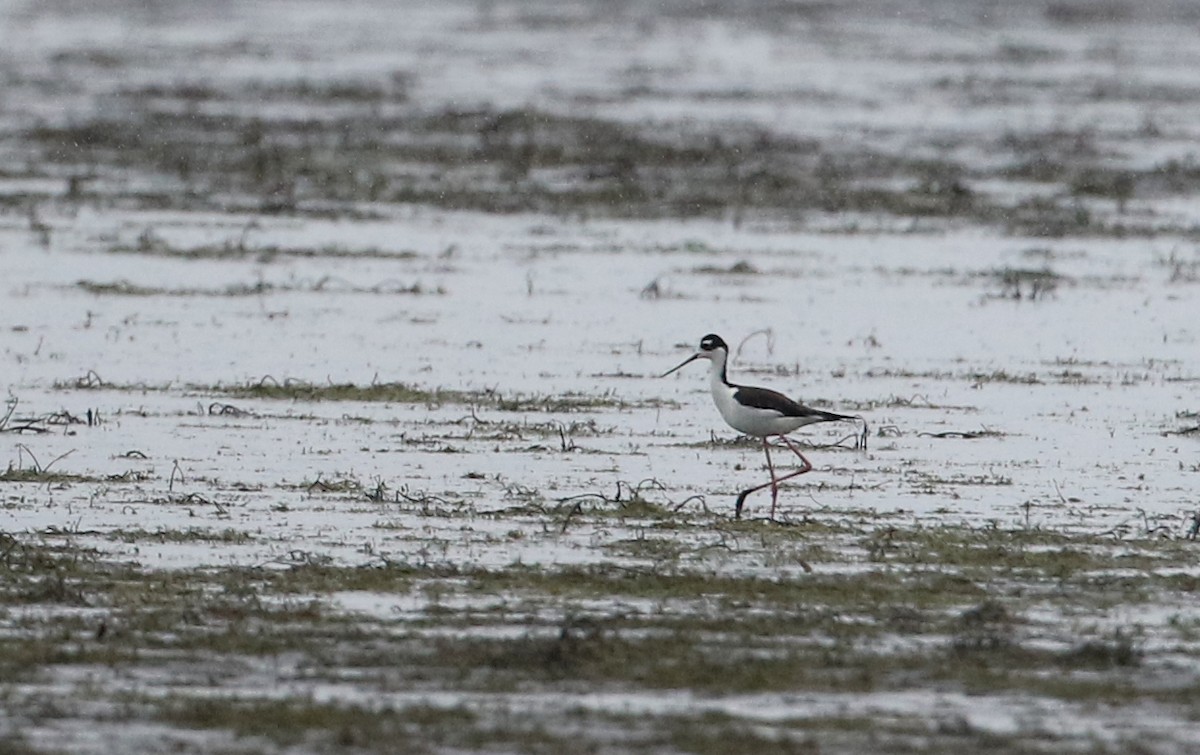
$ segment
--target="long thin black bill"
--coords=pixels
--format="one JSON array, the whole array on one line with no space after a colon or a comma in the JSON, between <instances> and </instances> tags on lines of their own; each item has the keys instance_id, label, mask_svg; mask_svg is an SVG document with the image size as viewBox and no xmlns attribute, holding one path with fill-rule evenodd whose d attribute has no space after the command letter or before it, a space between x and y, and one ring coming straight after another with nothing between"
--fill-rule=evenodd
<instances>
[{"instance_id":1,"label":"long thin black bill","mask_svg":"<svg viewBox=\"0 0 1200 755\"><path fill-rule=\"evenodd\" d=\"M665 377L675 372L695 360L700 358L701 354L694 354L675 367L659 376L660 377Z\"/></svg>"}]
</instances>

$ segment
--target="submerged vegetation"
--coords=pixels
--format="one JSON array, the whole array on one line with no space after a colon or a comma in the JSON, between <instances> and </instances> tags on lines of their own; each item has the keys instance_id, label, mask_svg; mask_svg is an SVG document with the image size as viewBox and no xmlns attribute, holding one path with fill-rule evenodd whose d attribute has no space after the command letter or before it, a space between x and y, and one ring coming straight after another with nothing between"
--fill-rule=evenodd
<instances>
[{"instance_id":1,"label":"submerged vegetation","mask_svg":"<svg viewBox=\"0 0 1200 755\"><path fill-rule=\"evenodd\" d=\"M673 565L553 567L515 564L492 568L375 559L356 566L310 561L279 568L239 566L156 572L110 559L67 538L0 537L5 575L0 664L8 678L32 683L98 665L109 670L93 693L82 689L52 717L114 697L182 730L217 729L286 746L302 742L379 747L402 731L424 743L555 748L562 744L550 730L583 726L582 744L652 750L663 742L652 732L673 731L692 720L691 745L715 752L735 720L664 710L646 730L644 716L590 705L580 691L689 691L702 697L771 694L892 693L929 687L1054 699L1065 705L1157 704L1193 709L1195 683L1161 687L1141 671L1191 650L1200 635L1181 614L1162 624L1129 623L1119 617L1133 605L1184 604L1195 585L1172 574L1192 559L1191 543L1078 536L1040 531L870 525L846 529L835 516L792 530L747 521L722 524L735 552L761 555L786 543L827 543L809 571L777 577L710 570L723 556L692 539L711 526L706 517L679 515L659 522L684 553ZM168 663L186 677L221 667L224 685L239 686L269 660L276 686L353 685L375 704L247 693L223 694L200 681L159 696L126 681ZM777 723L773 741L838 730L847 749L917 724L901 716L894 731L861 724L866 710L852 704L839 716L797 710L795 718ZM470 703L471 695L518 691L560 699L545 709L536 728ZM115 532L125 542L243 541L229 531ZM355 594L407 608L400 614L360 614L338 607ZM1108 619L1070 627L1052 615L1085 611ZM450 692L449 703L417 702L401 689ZM1041 735L1035 730L992 741L1018 751ZM633 724L629 740L618 739L602 720ZM10 710L19 714L36 700L9 696ZM837 564L875 564L846 571Z\"/></svg>"},{"instance_id":2,"label":"submerged vegetation","mask_svg":"<svg viewBox=\"0 0 1200 755\"><path fill-rule=\"evenodd\" d=\"M568 394L556 396L541 396L503 395L495 391L471 392L439 389L427 390L401 383L373 383L369 385L339 384L316 385L303 381L287 379L281 382L269 376L255 382L236 386L192 387L195 389L243 398L284 399L309 402L328 401L355 401L435 404L461 404L510 412L577 412L586 410L658 406L670 404L662 401L632 401L613 396L581 394Z\"/></svg>"},{"instance_id":3,"label":"submerged vegetation","mask_svg":"<svg viewBox=\"0 0 1200 755\"><path fill-rule=\"evenodd\" d=\"M1070 235L1153 235L1166 224L1127 214L1130 203L1146 193L1200 194L1200 170L1178 161L1142 168L1109 168L1089 132L1008 134L997 148L1010 157L987 170L968 166L950 150L933 160L863 148L854 154L814 138L779 135L758 127L648 126L598 117L584 117L535 108L430 109L402 102L383 110L376 99L344 100L344 114L263 119L237 107L259 92L254 83L241 90L154 85L116 92L120 104L82 123L37 126L24 135L46 159L82 175L100 166L134 167L172 180L181 190L139 200L159 206L211 207L232 194L243 208L264 213L353 214L361 204L419 204L496 213L535 212L564 216L666 217L732 217L737 225L746 220L801 219L811 212L960 220L1000 227L1013 234L1047 237ZM253 248L242 243L180 251L183 257L226 259L341 253ZM1005 182L1045 185L1010 200L978 187ZM132 284L80 282L97 293L145 294ZM174 253L153 236L126 250L157 254ZM1113 208L1092 206L1095 201L1110 199Z\"/></svg>"}]
</instances>

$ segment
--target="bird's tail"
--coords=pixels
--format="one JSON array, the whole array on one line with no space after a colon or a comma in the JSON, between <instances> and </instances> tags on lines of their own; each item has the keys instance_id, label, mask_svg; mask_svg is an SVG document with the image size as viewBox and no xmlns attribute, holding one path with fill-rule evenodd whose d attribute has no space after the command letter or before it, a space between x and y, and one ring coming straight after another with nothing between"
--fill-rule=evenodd
<instances>
[{"instance_id":1,"label":"bird's tail","mask_svg":"<svg viewBox=\"0 0 1200 755\"><path fill-rule=\"evenodd\" d=\"M822 410L812 409L812 415L822 422L827 421L860 421L862 417L840 414Z\"/></svg>"}]
</instances>

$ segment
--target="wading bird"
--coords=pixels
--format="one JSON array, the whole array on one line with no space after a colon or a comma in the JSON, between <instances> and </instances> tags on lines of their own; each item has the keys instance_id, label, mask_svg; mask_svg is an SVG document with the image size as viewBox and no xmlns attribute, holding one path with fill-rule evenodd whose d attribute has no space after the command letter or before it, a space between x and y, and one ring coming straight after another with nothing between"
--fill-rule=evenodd
<instances>
[{"instance_id":1,"label":"wading bird","mask_svg":"<svg viewBox=\"0 0 1200 755\"><path fill-rule=\"evenodd\" d=\"M723 419L735 430L761 439L770 476L770 481L742 491L737 498L735 516L739 519L746 497L752 493L770 487L772 496L771 519L775 517L779 483L810 471L813 467L787 434L801 427L819 422L836 421L862 422L861 418L811 408L803 405L774 390L730 383L725 372L730 348L720 336L708 333L701 341L697 352L680 364L660 377L666 377L699 358L710 361L710 388L715 403ZM801 468L776 478L769 450L768 438L778 436L783 442L800 460ZM862 437L865 446L865 421Z\"/></svg>"}]
</instances>

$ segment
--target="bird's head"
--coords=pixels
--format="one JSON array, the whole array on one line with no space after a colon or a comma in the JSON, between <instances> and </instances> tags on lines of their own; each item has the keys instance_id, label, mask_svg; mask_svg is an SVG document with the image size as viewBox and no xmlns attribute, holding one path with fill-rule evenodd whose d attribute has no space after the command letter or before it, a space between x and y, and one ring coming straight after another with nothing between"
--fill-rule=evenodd
<instances>
[{"instance_id":1,"label":"bird's head","mask_svg":"<svg viewBox=\"0 0 1200 755\"><path fill-rule=\"evenodd\" d=\"M717 360L724 360L728 354L728 346L722 338L715 334L708 334L701 339L698 351L678 365L659 377L664 377L673 373L690 363L698 359Z\"/></svg>"}]
</instances>

